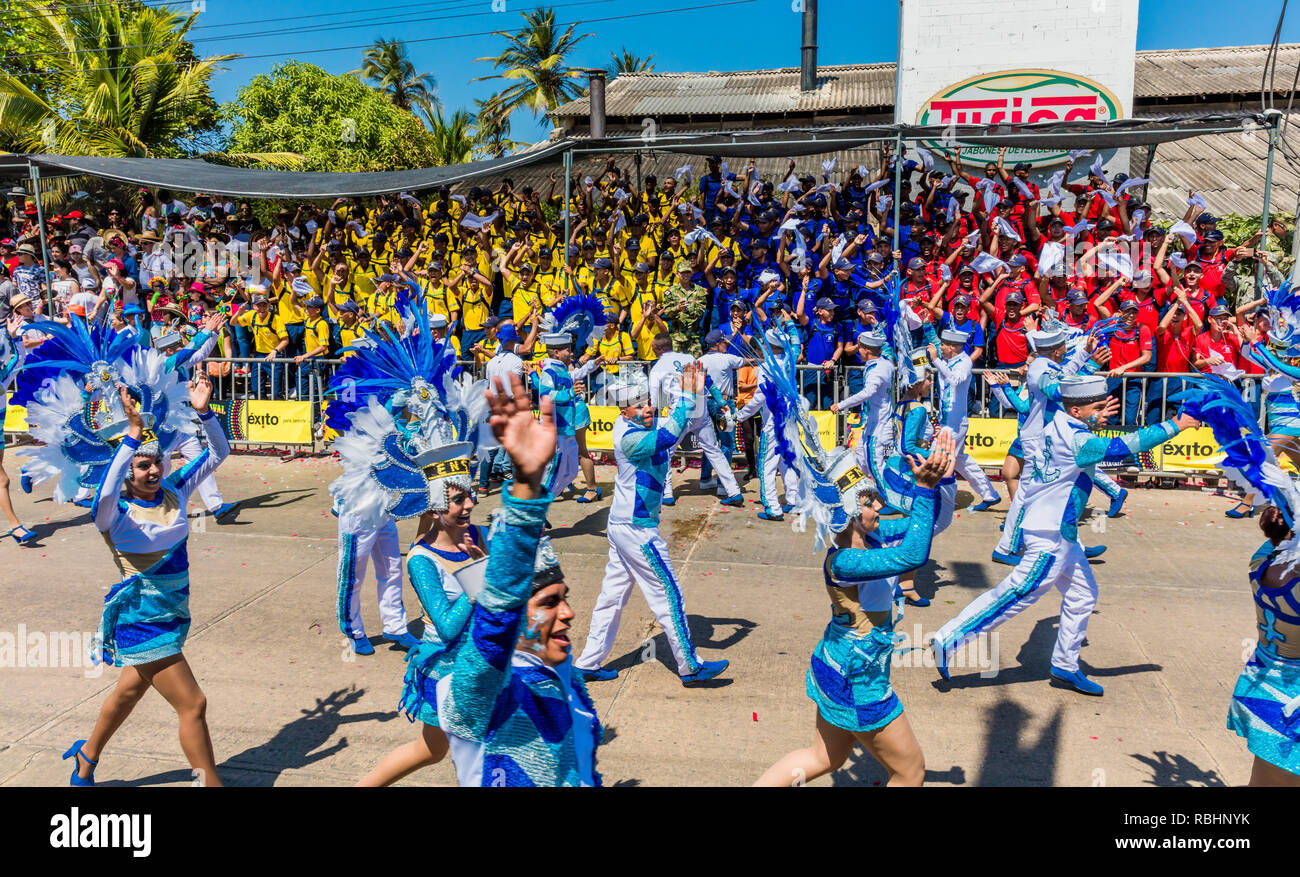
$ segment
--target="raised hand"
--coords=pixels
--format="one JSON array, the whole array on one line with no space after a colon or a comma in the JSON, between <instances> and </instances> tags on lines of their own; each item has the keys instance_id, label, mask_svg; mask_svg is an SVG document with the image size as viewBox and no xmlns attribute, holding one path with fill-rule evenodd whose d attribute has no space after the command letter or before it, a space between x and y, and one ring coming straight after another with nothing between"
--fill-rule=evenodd
<instances>
[{"instance_id":1,"label":"raised hand","mask_svg":"<svg viewBox=\"0 0 1300 877\"><path fill-rule=\"evenodd\" d=\"M690 393L698 396L704 392L705 382L703 368L699 362L694 362L685 366L681 376L681 386L683 393Z\"/></svg>"},{"instance_id":2,"label":"raised hand","mask_svg":"<svg viewBox=\"0 0 1300 877\"><path fill-rule=\"evenodd\" d=\"M907 459L917 485L932 489L943 479L951 475L955 466L956 454L956 441L952 431L946 428L940 430L936 435L927 458L923 459L916 455L908 455Z\"/></svg>"},{"instance_id":3,"label":"raised hand","mask_svg":"<svg viewBox=\"0 0 1300 877\"><path fill-rule=\"evenodd\" d=\"M541 414L540 421L533 417L526 388L518 375L511 373L509 394L499 378L494 379L495 390L486 393L490 411L489 424L496 438L514 463L515 478L511 488L512 495L519 499L534 499L542 495L541 481L543 472L554 456L557 442L553 413L553 400L548 396L543 396L540 404Z\"/></svg>"},{"instance_id":4,"label":"raised hand","mask_svg":"<svg viewBox=\"0 0 1300 877\"><path fill-rule=\"evenodd\" d=\"M208 412L208 405L213 391L213 387L207 375L201 371L197 371L189 390L191 406L199 415Z\"/></svg>"}]
</instances>

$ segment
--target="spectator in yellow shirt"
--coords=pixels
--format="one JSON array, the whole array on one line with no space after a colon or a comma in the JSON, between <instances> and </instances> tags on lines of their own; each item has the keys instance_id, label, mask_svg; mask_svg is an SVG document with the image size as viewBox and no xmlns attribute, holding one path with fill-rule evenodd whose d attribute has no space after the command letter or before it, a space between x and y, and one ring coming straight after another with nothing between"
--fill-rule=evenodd
<instances>
[{"instance_id":1,"label":"spectator in yellow shirt","mask_svg":"<svg viewBox=\"0 0 1300 877\"><path fill-rule=\"evenodd\" d=\"M631 337L626 331L621 331L616 322L606 322L603 334L590 342L587 352L580 357L580 363L585 363L594 357L599 357L605 362L604 371L614 375L619 369L618 362L634 360L634 348Z\"/></svg>"},{"instance_id":2,"label":"spectator in yellow shirt","mask_svg":"<svg viewBox=\"0 0 1300 877\"><path fill-rule=\"evenodd\" d=\"M650 361L657 359L653 346L653 340L656 335L670 331L668 327L659 314L662 298L661 291L655 289L649 282L651 267L643 262L637 264L636 271L637 283L631 308L631 317L633 324L631 337L635 346L636 359Z\"/></svg>"},{"instance_id":3,"label":"spectator in yellow shirt","mask_svg":"<svg viewBox=\"0 0 1300 877\"><path fill-rule=\"evenodd\" d=\"M488 278L468 264L462 264L458 270L452 274L448 281L452 292L459 298L459 315L462 325L461 342L464 349L470 349L486 335L484 324L491 315L491 302L493 294L493 286Z\"/></svg>"},{"instance_id":4,"label":"spectator in yellow shirt","mask_svg":"<svg viewBox=\"0 0 1300 877\"><path fill-rule=\"evenodd\" d=\"M281 262L277 267L278 277L273 274L271 288L275 300L276 310L288 334L289 342L288 352L292 355L302 352L305 315L300 303L304 297L314 294L315 290L309 279L302 274L300 263L295 262Z\"/></svg>"},{"instance_id":5,"label":"spectator in yellow shirt","mask_svg":"<svg viewBox=\"0 0 1300 877\"><path fill-rule=\"evenodd\" d=\"M435 341L441 341L448 338L448 331L449 325L446 317L440 314L431 314L429 318L430 334ZM462 357L460 339L453 335L448 339L459 361Z\"/></svg>"},{"instance_id":6,"label":"spectator in yellow shirt","mask_svg":"<svg viewBox=\"0 0 1300 877\"><path fill-rule=\"evenodd\" d=\"M614 275L612 262L609 258L601 257L595 261L591 285L586 288L588 293L597 297L605 306L606 318L621 327L627 318L631 295L622 281Z\"/></svg>"},{"instance_id":7,"label":"spectator in yellow shirt","mask_svg":"<svg viewBox=\"0 0 1300 877\"><path fill-rule=\"evenodd\" d=\"M317 361L330 353L331 331L328 321L323 318L322 313L325 306L324 300L317 295L303 301L303 307L306 315L305 322L304 352L293 357L297 367L297 386L294 394L299 399L304 400L320 396L323 392L324 386ZM316 385L314 395L312 389L312 382Z\"/></svg>"},{"instance_id":8,"label":"spectator in yellow shirt","mask_svg":"<svg viewBox=\"0 0 1300 877\"><path fill-rule=\"evenodd\" d=\"M277 313L272 312L269 299L259 292L252 297L252 308L241 311L236 318L236 322L252 331L256 353L265 361L255 364L253 373L254 391L258 398L262 397L263 387L268 380L270 387L267 397L273 399L280 390L281 364L274 361L286 351L290 342L283 321Z\"/></svg>"}]
</instances>

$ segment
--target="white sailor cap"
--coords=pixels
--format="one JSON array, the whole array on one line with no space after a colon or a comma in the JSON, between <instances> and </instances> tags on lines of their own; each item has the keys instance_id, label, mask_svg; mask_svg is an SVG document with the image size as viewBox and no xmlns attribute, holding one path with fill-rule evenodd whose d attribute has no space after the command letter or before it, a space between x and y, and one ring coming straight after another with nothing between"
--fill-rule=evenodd
<instances>
[{"instance_id":1,"label":"white sailor cap","mask_svg":"<svg viewBox=\"0 0 1300 877\"><path fill-rule=\"evenodd\" d=\"M966 344L970 338L970 334L967 332L951 328L943 331L940 337L942 341L955 344L962 345Z\"/></svg>"},{"instance_id":2,"label":"white sailor cap","mask_svg":"<svg viewBox=\"0 0 1300 877\"><path fill-rule=\"evenodd\" d=\"M1067 403L1086 404L1104 399L1108 394L1107 378L1097 375L1089 376L1070 376L1061 378L1059 385L1062 400Z\"/></svg>"},{"instance_id":3,"label":"white sailor cap","mask_svg":"<svg viewBox=\"0 0 1300 877\"><path fill-rule=\"evenodd\" d=\"M768 329L765 333L765 338L770 346L784 350L787 345L787 339L784 334L774 329Z\"/></svg>"},{"instance_id":4,"label":"white sailor cap","mask_svg":"<svg viewBox=\"0 0 1300 877\"><path fill-rule=\"evenodd\" d=\"M1064 328L1058 325L1050 329L1030 332L1029 339L1035 350L1040 350L1055 347L1065 343L1067 339L1067 334Z\"/></svg>"},{"instance_id":5,"label":"white sailor cap","mask_svg":"<svg viewBox=\"0 0 1300 877\"><path fill-rule=\"evenodd\" d=\"M542 334L541 338L544 345L549 348L560 348L572 346L573 342L572 336L568 333L560 332L562 333L546 333Z\"/></svg>"},{"instance_id":6,"label":"white sailor cap","mask_svg":"<svg viewBox=\"0 0 1300 877\"><path fill-rule=\"evenodd\" d=\"M429 317L429 322L430 328L439 329L447 327L448 323L447 317L442 314L434 314Z\"/></svg>"},{"instance_id":7,"label":"white sailor cap","mask_svg":"<svg viewBox=\"0 0 1300 877\"><path fill-rule=\"evenodd\" d=\"M179 331L164 334L157 337L153 340L152 345L155 350L161 351L173 346L184 343L184 339Z\"/></svg>"},{"instance_id":8,"label":"white sailor cap","mask_svg":"<svg viewBox=\"0 0 1300 877\"><path fill-rule=\"evenodd\" d=\"M868 330L859 333L856 340L859 345L875 349L883 348L885 341L883 333Z\"/></svg>"}]
</instances>

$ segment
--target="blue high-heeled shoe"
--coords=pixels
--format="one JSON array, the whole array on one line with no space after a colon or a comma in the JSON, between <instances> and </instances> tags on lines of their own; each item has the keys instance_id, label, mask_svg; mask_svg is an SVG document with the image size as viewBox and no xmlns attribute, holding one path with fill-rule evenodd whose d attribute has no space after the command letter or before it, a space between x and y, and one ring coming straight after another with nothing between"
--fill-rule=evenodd
<instances>
[{"instance_id":1,"label":"blue high-heeled shoe","mask_svg":"<svg viewBox=\"0 0 1300 877\"><path fill-rule=\"evenodd\" d=\"M24 526L20 525L11 529L7 535L12 536L19 545L25 545L37 539L37 534Z\"/></svg>"},{"instance_id":2,"label":"blue high-heeled shoe","mask_svg":"<svg viewBox=\"0 0 1300 877\"><path fill-rule=\"evenodd\" d=\"M924 608L931 605L931 601L927 598L919 596L915 589L910 589L906 590L896 587L892 593L895 601L903 597L908 605Z\"/></svg>"},{"instance_id":3,"label":"blue high-heeled shoe","mask_svg":"<svg viewBox=\"0 0 1300 877\"><path fill-rule=\"evenodd\" d=\"M574 499L576 503L590 503L599 500L603 497L603 491L598 485L597 487L588 489ZM594 498L588 498L585 494L591 490L594 490L596 494Z\"/></svg>"},{"instance_id":4,"label":"blue high-heeled shoe","mask_svg":"<svg viewBox=\"0 0 1300 877\"><path fill-rule=\"evenodd\" d=\"M85 787L95 786L94 773L97 762L89 759L81 750L87 741L83 739L77 741L63 754L62 759L66 760L70 758L74 758L74 766L70 779L70 786ZM86 761L91 767L90 776L86 778L79 777L79 765L78 756Z\"/></svg>"},{"instance_id":5,"label":"blue high-heeled shoe","mask_svg":"<svg viewBox=\"0 0 1300 877\"><path fill-rule=\"evenodd\" d=\"M1226 517L1235 519L1248 518L1253 518L1256 510L1256 505L1250 505L1247 511L1241 511L1248 506L1243 502L1239 502L1237 505L1225 512Z\"/></svg>"}]
</instances>

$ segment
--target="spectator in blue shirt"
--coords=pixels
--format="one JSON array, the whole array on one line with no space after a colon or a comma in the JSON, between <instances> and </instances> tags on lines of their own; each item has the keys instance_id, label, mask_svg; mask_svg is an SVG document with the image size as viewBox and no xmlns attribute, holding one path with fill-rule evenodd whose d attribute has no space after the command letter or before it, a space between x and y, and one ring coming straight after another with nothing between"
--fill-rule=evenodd
<instances>
[{"instance_id":1,"label":"spectator in blue shirt","mask_svg":"<svg viewBox=\"0 0 1300 877\"><path fill-rule=\"evenodd\" d=\"M847 390L850 395L861 390L863 383L863 374L860 367L866 364L866 360L862 355L856 338L863 332L873 330L878 324L878 312L874 303L864 295L856 304L856 317L842 323L842 339L845 345L842 359L849 368L846 371Z\"/></svg>"},{"instance_id":2,"label":"spectator in blue shirt","mask_svg":"<svg viewBox=\"0 0 1300 877\"><path fill-rule=\"evenodd\" d=\"M813 319L805 313L802 299L796 309L796 317L805 332L804 359L807 366L822 366L820 371L809 368L802 369L800 375L800 389L813 410L826 410L834 400L833 391L836 370L844 349L844 342L841 328L835 321L836 311L834 301L828 297L822 297L815 302Z\"/></svg>"}]
</instances>

